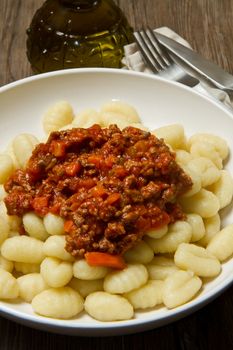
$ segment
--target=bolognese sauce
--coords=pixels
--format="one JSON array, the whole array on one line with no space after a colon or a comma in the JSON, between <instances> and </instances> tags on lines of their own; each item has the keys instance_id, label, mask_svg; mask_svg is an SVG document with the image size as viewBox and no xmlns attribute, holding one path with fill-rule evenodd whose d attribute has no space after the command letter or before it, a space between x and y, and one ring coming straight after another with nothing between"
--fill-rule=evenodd
<instances>
[{"instance_id":1,"label":"bolognese sauce","mask_svg":"<svg viewBox=\"0 0 233 350\"><path fill-rule=\"evenodd\" d=\"M31 210L42 217L51 212L65 219L66 250L76 257L84 256L88 252L100 252L115 255L121 255L140 241L145 233L151 230L184 218L184 214L181 208L177 203L177 198L191 188L192 182L190 178L175 161L175 155L162 140L148 132L132 127L127 127L121 131L116 125L111 125L107 128L101 128L98 124L86 129L79 128L51 133L46 143L40 143L34 150L25 170L17 170L8 180L5 185L5 189L8 193L5 199L8 214L22 216Z\"/></svg>"}]
</instances>

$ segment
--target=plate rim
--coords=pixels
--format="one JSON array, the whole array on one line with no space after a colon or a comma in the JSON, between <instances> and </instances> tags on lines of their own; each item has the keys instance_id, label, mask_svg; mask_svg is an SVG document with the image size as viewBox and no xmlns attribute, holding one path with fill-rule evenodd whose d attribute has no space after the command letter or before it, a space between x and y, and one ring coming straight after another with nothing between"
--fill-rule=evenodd
<instances>
[{"instance_id":1,"label":"plate rim","mask_svg":"<svg viewBox=\"0 0 233 350\"><path fill-rule=\"evenodd\" d=\"M232 109L213 96L208 94L204 95L203 93L199 91L194 89L196 87L191 87L181 83L171 80L169 80L163 77L158 75L145 72L140 72L126 69L108 68L96 68L93 67L89 68L78 68L64 69L28 76L6 84L0 87L0 94L8 90L16 87L20 85L29 83L33 81L41 80L53 77L54 76L68 75L79 74L100 74L131 75L137 77L144 77L153 80L160 81L168 85L173 85L179 88L193 93L194 94L199 96L205 100L211 101L215 105L225 112L229 113L230 116L233 117L233 109Z\"/></svg>"},{"instance_id":2,"label":"plate rim","mask_svg":"<svg viewBox=\"0 0 233 350\"><path fill-rule=\"evenodd\" d=\"M84 336L95 336L99 335L104 336L125 334L130 333L134 333L139 330L147 330L158 327L162 325L167 324L186 316L196 311L222 294L226 289L230 287L233 282L233 277L230 276L219 283L214 289L207 292L203 295L201 300L194 299L187 303L174 309L170 310L169 314L160 315L159 319L153 318L153 315L147 320L141 318L124 321L119 321L106 323L94 320L95 323L91 324L79 322L75 323L66 323L66 320L59 320L26 313L22 311L13 309L0 303L0 314L7 318L34 328L45 329L47 326L47 331ZM103 74L129 75L142 78L160 81L164 84L176 86L177 88L199 96L201 98L208 101L213 104L233 119L233 114L231 110L218 100L210 97L199 92L188 86L186 86L174 81L170 81L162 77L146 73L132 71L107 68L76 68L61 70L35 75L20 79L0 87L0 95L19 86L30 83L34 81L47 79L53 77L65 75L96 74L102 75ZM109 334L104 334L105 331Z\"/></svg>"}]
</instances>

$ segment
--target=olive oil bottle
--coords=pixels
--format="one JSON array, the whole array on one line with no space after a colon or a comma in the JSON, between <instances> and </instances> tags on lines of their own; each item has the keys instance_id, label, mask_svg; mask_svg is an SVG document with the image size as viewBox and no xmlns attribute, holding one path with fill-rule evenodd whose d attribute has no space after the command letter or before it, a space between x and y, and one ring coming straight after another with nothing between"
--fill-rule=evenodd
<instances>
[{"instance_id":1,"label":"olive oil bottle","mask_svg":"<svg viewBox=\"0 0 233 350\"><path fill-rule=\"evenodd\" d=\"M33 71L39 73L68 68L85 67L99 67L120 68L123 55L123 46L133 41L132 29L129 24L122 11L112 0L47 0L35 14L27 31L27 55Z\"/></svg>"}]
</instances>

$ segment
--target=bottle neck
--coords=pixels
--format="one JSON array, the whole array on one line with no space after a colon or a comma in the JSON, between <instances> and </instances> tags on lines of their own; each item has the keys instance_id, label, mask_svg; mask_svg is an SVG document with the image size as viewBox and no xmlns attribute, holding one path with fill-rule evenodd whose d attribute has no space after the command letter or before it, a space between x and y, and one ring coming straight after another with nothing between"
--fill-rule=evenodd
<instances>
[{"instance_id":1,"label":"bottle neck","mask_svg":"<svg viewBox=\"0 0 233 350\"><path fill-rule=\"evenodd\" d=\"M60 2L65 6L74 9L78 11L87 11L92 9L96 7L102 1L100 0L60 0Z\"/></svg>"}]
</instances>

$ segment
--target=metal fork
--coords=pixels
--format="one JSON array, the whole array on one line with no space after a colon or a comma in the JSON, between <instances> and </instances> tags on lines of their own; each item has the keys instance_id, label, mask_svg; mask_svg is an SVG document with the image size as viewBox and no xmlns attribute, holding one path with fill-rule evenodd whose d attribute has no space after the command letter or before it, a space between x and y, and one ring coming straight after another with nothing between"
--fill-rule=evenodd
<instances>
[{"instance_id":1,"label":"metal fork","mask_svg":"<svg viewBox=\"0 0 233 350\"><path fill-rule=\"evenodd\" d=\"M153 72L167 79L176 81L192 87L198 84L199 80L192 76L176 63L163 47L158 40L154 32L150 29L144 29L134 33L134 37L140 51L145 62Z\"/></svg>"}]
</instances>

